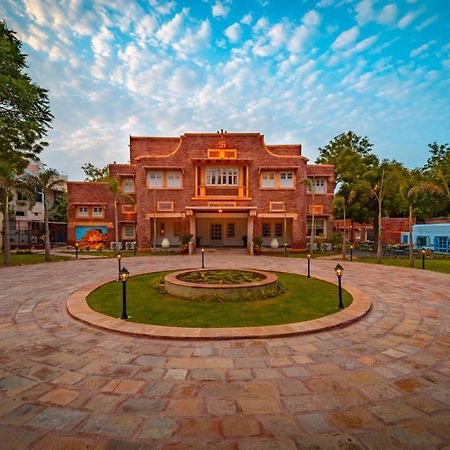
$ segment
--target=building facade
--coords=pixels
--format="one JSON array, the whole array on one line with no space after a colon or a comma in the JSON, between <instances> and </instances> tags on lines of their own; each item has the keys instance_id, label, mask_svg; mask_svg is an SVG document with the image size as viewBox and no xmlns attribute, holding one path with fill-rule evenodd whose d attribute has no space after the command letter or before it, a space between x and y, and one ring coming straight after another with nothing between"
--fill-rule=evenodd
<instances>
[{"instance_id":1,"label":"building facade","mask_svg":"<svg viewBox=\"0 0 450 450\"><path fill-rule=\"evenodd\" d=\"M35 197L35 203L31 209L25 196L15 189L12 190L12 197L10 203L10 219L9 224L10 244L12 249L28 248L33 247L38 248L44 246L45 227L44 208L44 201L46 201L49 211L54 205L56 200L65 194L66 190L66 182L56 185L46 193L42 192L36 192ZM50 220L49 223L50 241L52 245L64 245L67 241L67 227L65 222L57 222ZM42 163L31 161L25 171L25 174L37 176L44 167ZM0 248L3 248L4 228L4 219L3 214L0 210ZM67 175L59 175L62 179L67 180Z\"/></svg>"},{"instance_id":2,"label":"building facade","mask_svg":"<svg viewBox=\"0 0 450 450\"><path fill-rule=\"evenodd\" d=\"M332 236L332 200L334 188L334 167L329 165L307 165L307 158L301 155L301 145L265 145L263 134L255 133L188 133L178 137L130 137L130 164L113 164L109 166L110 176L120 179L121 191L135 200L131 203L118 197L119 242L136 242L141 251L157 246L179 246L182 234L193 234L191 250L199 246L247 246L251 252L254 236L262 236L264 246L286 245L299 249L306 248L308 227L314 211L315 235ZM103 240L107 246L115 240L115 215L114 200L107 183L91 182L68 182L68 243L73 244L77 241L88 243L90 238Z\"/></svg>"}]
</instances>

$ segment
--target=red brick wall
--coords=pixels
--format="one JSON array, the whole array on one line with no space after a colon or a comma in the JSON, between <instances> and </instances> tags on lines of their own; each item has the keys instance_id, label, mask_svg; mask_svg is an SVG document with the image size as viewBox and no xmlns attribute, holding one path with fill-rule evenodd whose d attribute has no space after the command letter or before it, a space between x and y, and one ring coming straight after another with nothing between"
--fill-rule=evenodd
<instances>
[{"instance_id":1,"label":"red brick wall","mask_svg":"<svg viewBox=\"0 0 450 450\"><path fill-rule=\"evenodd\" d=\"M189 231L189 219L185 217L186 206L199 206L207 204L207 200L195 200L195 160L207 158L207 149L219 149L219 141L224 140L228 149L236 149L238 159L249 166L249 196L252 200L236 200L237 206L257 206L257 213L270 213L269 204L272 200L286 202L287 212L297 214L298 219L293 222L293 247L306 248L306 216L308 209L308 196L306 192L306 185L302 181L308 176L315 174L326 177L328 181L328 194L316 195L315 204L324 204L324 214L331 214L331 203L334 186L334 170L332 166L307 166L307 159L301 156L301 145L280 145L266 146L263 135L257 134L231 133L223 135L215 134L186 134L178 138L130 137L130 159L134 164L110 164L110 172L112 176L135 174L137 237L139 248L151 248L151 220L146 216L153 214L158 201L171 201L175 204L173 212L182 216L184 233ZM79 222L74 216L73 203L87 201L102 201L107 203L107 222L114 222L112 196L108 193L106 185L98 183L69 183L69 223ZM297 190L259 190L260 167L278 169L296 167ZM149 167L172 168L183 168L183 189L148 189L146 176ZM261 234L260 218L256 217L254 224L254 235ZM119 220L128 219L119 211ZM210 197L209 201L216 200ZM231 159L230 165L234 165Z\"/></svg>"}]
</instances>

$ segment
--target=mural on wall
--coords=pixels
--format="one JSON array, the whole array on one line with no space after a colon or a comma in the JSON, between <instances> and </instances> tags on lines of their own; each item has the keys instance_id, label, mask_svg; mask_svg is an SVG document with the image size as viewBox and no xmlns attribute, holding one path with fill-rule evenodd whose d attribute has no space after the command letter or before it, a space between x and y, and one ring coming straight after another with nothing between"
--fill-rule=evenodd
<instances>
[{"instance_id":1,"label":"mural on wall","mask_svg":"<svg viewBox=\"0 0 450 450\"><path fill-rule=\"evenodd\" d=\"M80 246L81 247L89 247L92 249L103 247L106 242L107 226L76 226L76 239Z\"/></svg>"}]
</instances>

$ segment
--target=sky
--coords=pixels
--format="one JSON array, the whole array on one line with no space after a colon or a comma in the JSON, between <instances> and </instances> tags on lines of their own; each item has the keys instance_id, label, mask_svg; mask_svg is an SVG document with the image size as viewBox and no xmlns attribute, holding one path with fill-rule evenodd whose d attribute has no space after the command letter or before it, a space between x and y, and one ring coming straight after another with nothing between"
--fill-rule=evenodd
<instances>
[{"instance_id":1,"label":"sky","mask_svg":"<svg viewBox=\"0 0 450 450\"><path fill-rule=\"evenodd\" d=\"M23 42L23 52L27 54L28 72L33 80L48 90L54 119L48 137L49 146L42 155L42 162L67 174L71 180L83 180L82 164L90 162L100 167L110 162L127 163L129 156L129 135L178 136L186 132L261 132L267 144L302 144L304 155L314 162L319 149L340 133L351 130L374 143L374 152L381 158L396 159L410 168L422 166L429 155L428 143L450 143L450 8L447 0L148 0L3 0L0 4L0 15Z\"/></svg>"}]
</instances>

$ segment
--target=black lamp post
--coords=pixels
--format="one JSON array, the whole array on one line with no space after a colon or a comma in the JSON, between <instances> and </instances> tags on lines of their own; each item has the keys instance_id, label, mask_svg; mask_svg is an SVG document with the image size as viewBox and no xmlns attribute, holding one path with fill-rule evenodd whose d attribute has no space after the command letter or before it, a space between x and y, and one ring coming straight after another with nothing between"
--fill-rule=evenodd
<instances>
[{"instance_id":1,"label":"black lamp post","mask_svg":"<svg viewBox=\"0 0 450 450\"><path fill-rule=\"evenodd\" d=\"M75 246L76 259L78 259L78 255L79 243L77 242L76 241Z\"/></svg>"},{"instance_id":2,"label":"black lamp post","mask_svg":"<svg viewBox=\"0 0 450 450\"><path fill-rule=\"evenodd\" d=\"M344 270L342 266L339 264L337 264L335 268L335 271L338 278L338 282L339 300L338 308L343 310L344 306L342 299L342 291L341 278Z\"/></svg>"},{"instance_id":3,"label":"black lamp post","mask_svg":"<svg viewBox=\"0 0 450 450\"><path fill-rule=\"evenodd\" d=\"M350 247L350 261L354 260L353 259L353 244L351 244Z\"/></svg>"},{"instance_id":4,"label":"black lamp post","mask_svg":"<svg viewBox=\"0 0 450 450\"><path fill-rule=\"evenodd\" d=\"M129 277L129 271L124 267L123 267L120 272L120 279L122 282L122 314L120 318L120 319L124 320L128 319L128 317L126 309L126 283Z\"/></svg>"},{"instance_id":5,"label":"black lamp post","mask_svg":"<svg viewBox=\"0 0 450 450\"><path fill-rule=\"evenodd\" d=\"M422 269L425 269L425 261L426 251L424 248L421 250L422 258Z\"/></svg>"},{"instance_id":6,"label":"black lamp post","mask_svg":"<svg viewBox=\"0 0 450 450\"><path fill-rule=\"evenodd\" d=\"M118 279L120 282L121 278L121 259L122 257L120 253L116 255L116 257L118 261Z\"/></svg>"},{"instance_id":7,"label":"black lamp post","mask_svg":"<svg viewBox=\"0 0 450 450\"><path fill-rule=\"evenodd\" d=\"M287 244L285 241L284 246L284 255L286 258L287 254Z\"/></svg>"},{"instance_id":8,"label":"black lamp post","mask_svg":"<svg viewBox=\"0 0 450 450\"><path fill-rule=\"evenodd\" d=\"M310 278L311 278L310 266L311 260L311 255L309 252L307 255L307 277Z\"/></svg>"},{"instance_id":9,"label":"black lamp post","mask_svg":"<svg viewBox=\"0 0 450 450\"><path fill-rule=\"evenodd\" d=\"M202 269L206 268L205 267L204 262L205 250L203 247L201 250L201 257Z\"/></svg>"}]
</instances>

